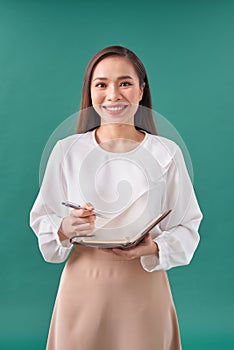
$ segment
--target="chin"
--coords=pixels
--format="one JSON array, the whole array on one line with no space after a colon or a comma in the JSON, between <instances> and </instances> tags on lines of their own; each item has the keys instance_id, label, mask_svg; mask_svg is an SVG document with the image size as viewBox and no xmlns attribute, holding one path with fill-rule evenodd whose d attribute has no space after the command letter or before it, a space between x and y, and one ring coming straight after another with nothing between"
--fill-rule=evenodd
<instances>
[{"instance_id":1,"label":"chin","mask_svg":"<svg viewBox=\"0 0 234 350\"><path fill-rule=\"evenodd\" d=\"M101 116L101 124L106 125L110 124L111 125L124 125L122 124L130 125L134 125L134 116L115 116L116 117L110 116L112 117L108 116L108 118L105 114L105 116Z\"/></svg>"}]
</instances>

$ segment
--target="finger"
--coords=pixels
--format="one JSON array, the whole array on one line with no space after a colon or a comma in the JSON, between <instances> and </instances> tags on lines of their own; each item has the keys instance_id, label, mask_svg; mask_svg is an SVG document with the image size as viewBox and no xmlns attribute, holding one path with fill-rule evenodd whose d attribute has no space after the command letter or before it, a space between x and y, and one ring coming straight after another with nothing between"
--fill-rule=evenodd
<instances>
[{"instance_id":1,"label":"finger","mask_svg":"<svg viewBox=\"0 0 234 350\"><path fill-rule=\"evenodd\" d=\"M150 241L151 240L151 236L150 233L147 233L143 241Z\"/></svg>"},{"instance_id":2,"label":"finger","mask_svg":"<svg viewBox=\"0 0 234 350\"><path fill-rule=\"evenodd\" d=\"M96 217L93 211L93 209L91 209L89 210L84 208L84 209L79 210L81 211L80 217Z\"/></svg>"},{"instance_id":3,"label":"finger","mask_svg":"<svg viewBox=\"0 0 234 350\"><path fill-rule=\"evenodd\" d=\"M86 224L84 225L79 225L79 227L78 228L74 228L71 233L73 236L86 235L93 233L93 231L94 231L92 227L86 226Z\"/></svg>"},{"instance_id":4,"label":"finger","mask_svg":"<svg viewBox=\"0 0 234 350\"><path fill-rule=\"evenodd\" d=\"M116 252L116 254L127 257L134 257L134 258L142 256L145 252L149 244L149 241L148 243L144 243L142 242L136 246L126 250L122 249L115 248L112 250Z\"/></svg>"},{"instance_id":5,"label":"finger","mask_svg":"<svg viewBox=\"0 0 234 350\"><path fill-rule=\"evenodd\" d=\"M83 206L82 204L82 208L89 210L94 210L94 206L89 202L86 202Z\"/></svg>"},{"instance_id":6,"label":"finger","mask_svg":"<svg viewBox=\"0 0 234 350\"><path fill-rule=\"evenodd\" d=\"M70 238L73 237L90 237L91 234L91 237L93 237L92 234L93 233L88 230L84 230L84 231L77 232L75 231L70 234Z\"/></svg>"},{"instance_id":7,"label":"finger","mask_svg":"<svg viewBox=\"0 0 234 350\"><path fill-rule=\"evenodd\" d=\"M123 253L121 249L111 249L114 254L127 260L131 260L136 258L139 256L134 255L131 251L131 253L124 251Z\"/></svg>"},{"instance_id":8,"label":"finger","mask_svg":"<svg viewBox=\"0 0 234 350\"><path fill-rule=\"evenodd\" d=\"M82 232L83 234L83 231L87 231L91 232L93 231L95 226L94 225L93 223L80 223L82 224L72 225L73 231L78 232L76 233Z\"/></svg>"},{"instance_id":9,"label":"finger","mask_svg":"<svg viewBox=\"0 0 234 350\"><path fill-rule=\"evenodd\" d=\"M97 248L102 251L107 253L111 253L112 251L112 249L106 248L99 248L101 247Z\"/></svg>"},{"instance_id":10,"label":"finger","mask_svg":"<svg viewBox=\"0 0 234 350\"><path fill-rule=\"evenodd\" d=\"M72 226L76 226L82 224L94 224L95 222L96 217L90 216L88 217L72 217L71 220L71 224Z\"/></svg>"},{"instance_id":11,"label":"finger","mask_svg":"<svg viewBox=\"0 0 234 350\"><path fill-rule=\"evenodd\" d=\"M116 254L123 257L127 258L132 259L138 256L136 253L135 249L126 250L115 248L113 248L112 251Z\"/></svg>"},{"instance_id":12,"label":"finger","mask_svg":"<svg viewBox=\"0 0 234 350\"><path fill-rule=\"evenodd\" d=\"M79 218L92 217L95 219L96 217L93 213L93 211L82 208L83 209L73 209L70 214L71 216Z\"/></svg>"},{"instance_id":13,"label":"finger","mask_svg":"<svg viewBox=\"0 0 234 350\"><path fill-rule=\"evenodd\" d=\"M151 244L152 239L150 234L148 233L144 238L136 247L136 248L139 247L147 246Z\"/></svg>"}]
</instances>

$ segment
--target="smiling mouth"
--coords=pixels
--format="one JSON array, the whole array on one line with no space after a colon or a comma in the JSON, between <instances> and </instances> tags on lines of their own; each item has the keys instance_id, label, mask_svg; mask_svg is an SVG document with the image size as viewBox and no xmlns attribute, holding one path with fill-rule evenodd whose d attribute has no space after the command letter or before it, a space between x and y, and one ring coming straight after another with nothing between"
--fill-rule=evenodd
<instances>
[{"instance_id":1,"label":"smiling mouth","mask_svg":"<svg viewBox=\"0 0 234 350\"><path fill-rule=\"evenodd\" d=\"M111 114L118 114L125 110L128 106L129 105L115 105L109 106L105 105L107 106L103 106L104 109Z\"/></svg>"}]
</instances>

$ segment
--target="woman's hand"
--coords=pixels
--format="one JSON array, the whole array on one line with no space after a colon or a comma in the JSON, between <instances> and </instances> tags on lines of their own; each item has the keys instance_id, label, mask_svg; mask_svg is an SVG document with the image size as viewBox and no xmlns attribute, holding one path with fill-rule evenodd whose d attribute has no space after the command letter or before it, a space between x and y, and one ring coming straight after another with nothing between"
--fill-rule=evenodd
<instances>
[{"instance_id":1,"label":"woman's hand","mask_svg":"<svg viewBox=\"0 0 234 350\"><path fill-rule=\"evenodd\" d=\"M107 252L114 252L116 255L121 256L125 258L130 260L133 259L148 255L157 254L159 250L158 247L157 243L155 243L152 239L150 234L148 233L145 237L143 241L136 246L130 249L126 250L117 248L107 249L101 249Z\"/></svg>"},{"instance_id":2,"label":"woman's hand","mask_svg":"<svg viewBox=\"0 0 234 350\"><path fill-rule=\"evenodd\" d=\"M82 207L82 209L73 209L70 214L69 216L65 217L62 221L59 229L58 232L59 237L61 241L64 240L71 238L72 236L79 235L87 235L91 234L94 230L96 217L94 213L93 214L94 207L89 203L85 203Z\"/></svg>"}]
</instances>

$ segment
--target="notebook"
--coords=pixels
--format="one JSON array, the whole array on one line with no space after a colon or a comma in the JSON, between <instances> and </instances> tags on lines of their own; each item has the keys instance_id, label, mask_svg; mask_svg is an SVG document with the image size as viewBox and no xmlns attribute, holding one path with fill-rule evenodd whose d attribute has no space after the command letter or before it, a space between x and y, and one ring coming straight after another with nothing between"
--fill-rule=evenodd
<instances>
[{"instance_id":1,"label":"notebook","mask_svg":"<svg viewBox=\"0 0 234 350\"><path fill-rule=\"evenodd\" d=\"M149 231L163 220L172 210L169 210L161 214L156 218L154 218L147 223L140 231L130 232L122 237L106 239L101 239L97 232L94 236L90 237L84 237L74 236L69 239L72 244L79 244L91 247L108 248L116 248L129 249L135 246L141 242Z\"/></svg>"}]
</instances>

